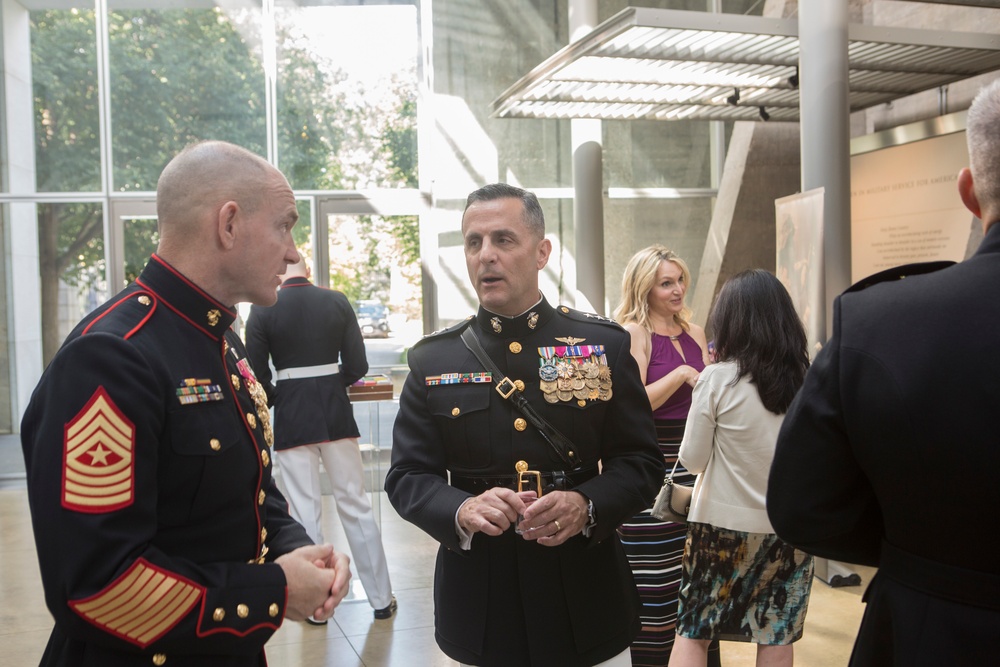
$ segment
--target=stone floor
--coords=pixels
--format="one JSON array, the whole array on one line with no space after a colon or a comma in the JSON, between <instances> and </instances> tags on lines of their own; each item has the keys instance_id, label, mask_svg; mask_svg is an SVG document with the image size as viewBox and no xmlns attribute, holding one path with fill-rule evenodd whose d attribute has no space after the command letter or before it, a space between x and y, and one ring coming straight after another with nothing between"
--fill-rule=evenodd
<instances>
[{"instance_id":1,"label":"stone floor","mask_svg":"<svg viewBox=\"0 0 1000 667\"><path fill-rule=\"evenodd\" d=\"M323 628L287 621L267 644L268 663L274 667L414 667L452 666L457 664L443 655L433 640L432 578L436 544L418 529L401 519L380 493L381 523L394 589L400 604L398 614L389 621L375 621L357 579L348 599L338 609L332 622ZM0 491L0 594L0 664L15 666L37 665L53 622L44 604L23 481L7 477ZM846 665L863 609L860 597L864 586L832 588L818 579L814 581L804 638L795 645L796 663L807 667L832 667ZM726 667L742 667L754 664L755 649L752 645L723 642L723 662ZM348 549L331 497L325 497L325 532L338 548ZM865 585L874 571L859 569Z\"/></svg>"}]
</instances>

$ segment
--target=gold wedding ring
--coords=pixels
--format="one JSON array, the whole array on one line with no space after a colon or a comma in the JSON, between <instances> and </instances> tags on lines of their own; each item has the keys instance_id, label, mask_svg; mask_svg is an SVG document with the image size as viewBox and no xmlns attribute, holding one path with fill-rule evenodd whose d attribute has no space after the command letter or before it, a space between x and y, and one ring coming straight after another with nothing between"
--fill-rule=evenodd
<instances>
[{"instance_id":1,"label":"gold wedding ring","mask_svg":"<svg viewBox=\"0 0 1000 667\"><path fill-rule=\"evenodd\" d=\"M556 527L557 531L558 532L562 529L558 520L554 520L553 522Z\"/></svg>"}]
</instances>

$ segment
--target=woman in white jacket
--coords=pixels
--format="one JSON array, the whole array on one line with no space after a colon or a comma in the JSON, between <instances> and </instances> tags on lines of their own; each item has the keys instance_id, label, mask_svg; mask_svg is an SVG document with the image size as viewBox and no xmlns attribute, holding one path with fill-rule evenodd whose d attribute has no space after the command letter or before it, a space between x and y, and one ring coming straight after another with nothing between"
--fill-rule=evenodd
<instances>
[{"instance_id":1,"label":"woman in white jacket","mask_svg":"<svg viewBox=\"0 0 1000 667\"><path fill-rule=\"evenodd\" d=\"M716 363L703 370L696 385L678 458L689 471L700 473L694 492L683 559L677 631L669 666L705 665L707 647L711 639L754 642L758 645L757 666L792 665L792 643L801 637L813 571L812 557L779 540L768 521L765 503L768 474L781 421L809 366L805 333L786 290L772 273L753 269L733 276L720 290L709 321L714 334Z\"/></svg>"}]
</instances>

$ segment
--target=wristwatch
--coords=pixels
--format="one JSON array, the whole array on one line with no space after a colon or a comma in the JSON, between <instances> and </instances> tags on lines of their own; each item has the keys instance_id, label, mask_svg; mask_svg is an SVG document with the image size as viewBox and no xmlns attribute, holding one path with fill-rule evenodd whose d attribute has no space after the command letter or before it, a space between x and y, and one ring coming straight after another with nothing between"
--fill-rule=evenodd
<instances>
[{"instance_id":1,"label":"wristwatch","mask_svg":"<svg viewBox=\"0 0 1000 667\"><path fill-rule=\"evenodd\" d=\"M587 513L588 520L585 526L586 530L592 528L596 525L596 516L593 501L588 498Z\"/></svg>"}]
</instances>

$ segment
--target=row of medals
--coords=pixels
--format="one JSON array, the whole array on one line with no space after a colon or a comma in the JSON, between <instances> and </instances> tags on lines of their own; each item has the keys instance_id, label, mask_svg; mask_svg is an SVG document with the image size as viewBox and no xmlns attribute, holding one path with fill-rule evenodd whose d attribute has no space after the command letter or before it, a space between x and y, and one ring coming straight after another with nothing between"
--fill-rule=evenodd
<instances>
[{"instance_id":1,"label":"row of medals","mask_svg":"<svg viewBox=\"0 0 1000 667\"><path fill-rule=\"evenodd\" d=\"M564 359L562 360L548 360L539 367L540 388L544 398L548 403L591 400L609 401L612 397L611 369L606 365L594 360L578 363Z\"/></svg>"}]
</instances>

